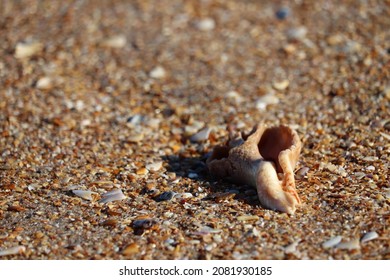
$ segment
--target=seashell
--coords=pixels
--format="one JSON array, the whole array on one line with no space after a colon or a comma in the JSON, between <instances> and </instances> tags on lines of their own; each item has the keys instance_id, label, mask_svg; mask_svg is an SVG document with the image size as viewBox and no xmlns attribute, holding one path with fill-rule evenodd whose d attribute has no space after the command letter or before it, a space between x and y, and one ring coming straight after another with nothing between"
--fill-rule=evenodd
<instances>
[{"instance_id":1,"label":"seashell","mask_svg":"<svg viewBox=\"0 0 390 280\"><path fill-rule=\"evenodd\" d=\"M14 53L15 58L20 59L28 58L35 55L40 52L43 48L43 44L39 42L33 41L29 42L21 42L17 43L15 50L15 55Z\"/></svg>"},{"instance_id":2,"label":"seashell","mask_svg":"<svg viewBox=\"0 0 390 280\"><path fill-rule=\"evenodd\" d=\"M157 171L161 169L163 163L162 161L158 161L158 162L151 163L146 165L146 169L150 171Z\"/></svg>"},{"instance_id":3,"label":"seashell","mask_svg":"<svg viewBox=\"0 0 390 280\"><path fill-rule=\"evenodd\" d=\"M324 249L331 248L335 246L341 242L342 238L342 236L338 236L334 237L323 243L322 246Z\"/></svg>"},{"instance_id":4,"label":"seashell","mask_svg":"<svg viewBox=\"0 0 390 280\"><path fill-rule=\"evenodd\" d=\"M112 37L111 37L104 40L102 44L103 46L111 48L122 48L126 45L127 41L126 37L123 35L117 35Z\"/></svg>"},{"instance_id":5,"label":"seashell","mask_svg":"<svg viewBox=\"0 0 390 280\"><path fill-rule=\"evenodd\" d=\"M3 250L0 251L0 257L3 256L18 254L20 254L24 252L25 252L26 248L25 246L17 246L13 247Z\"/></svg>"},{"instance_id":6,"label":"seashell","mask_svg":"<svg viewBox=\"0 0 390 280\"><path fill-rule=\"evenodd\" d=\"M74 190L71 192L77 196L86 200L92 201L93 200L92 195L93 192L92 191L84 190Z\"/></svg>"},{"instance_id":7,"label":"seashell","mask_svg":"<svg viewBox=\"0 0 390 280\"><path fill-rule=\"evenodd\" d=\"M362 237L361 242L362 243L364 243L378 238L379 236L377 232L373 231L372 232L368 232Z\"/></svg>"},{"instance_id":8,"label":"seashell","mask_svg":"<svg viewBox=\"0 0 390 280\"><path fill-rule=\"evenodd\" d=\"M297 162L301 149L301 142L296 131L289 127L284 125L268 128L263 124L254 127L249 135L243 137L240 132L237 136L232 137L232 133L226 146L217 146L206 162L210 172L214 176L220 178L230 177L235 182L241 184L245 184L256 187L260 202L264 207L292 214L295 212L296 208L301 202L295 188L294 174L293 170Z\"/></svg>"},{"instance_id":9,"label":"seashell","mask_svg":"<svg viewBox=\"0 0 390 280\"><path fill-rule=\"evenodd\" d=\"M349 250L360 249L360 244L358 239L353 239L353 240L345 242L339 243L336 247L336 248L341 249L345 249Z\"/></svg>"},{"instance_id":10,"label":"seashell","mask_svg":"<svg viewBox=\"0 0 390 280\"><path fill-rule=\"evenodd\" d=\"M154 79L161 79L165 77L166 76L166 72L164 68L160 66L156 66L158 67L153 68L149 74L150 77Z\"/></svg>"},{"instance_id":11,"label":"seashell","mask_svg":"<svg viewBox=\"0 0 390 280\"><path fill-rule=\"evenodd\" d=\"M102 195L102 199L99 200L99 203L106 203L114 201L122 200L126 198L126 197L123 193L121 189L116 189Z\"/></svg>"},{"instance_id":12,"label":"seashell","mask_svg":"<svg viewBox=\"0 0 390 280\"><path fill-rule=\"evenodd\" d=\"M206 127L204 128L195 134L190 137L190 141L193 142L201 142L205 141L209 138L210 132L213 130L211 129L212 128Z\"/></svg>"}]
</instances>

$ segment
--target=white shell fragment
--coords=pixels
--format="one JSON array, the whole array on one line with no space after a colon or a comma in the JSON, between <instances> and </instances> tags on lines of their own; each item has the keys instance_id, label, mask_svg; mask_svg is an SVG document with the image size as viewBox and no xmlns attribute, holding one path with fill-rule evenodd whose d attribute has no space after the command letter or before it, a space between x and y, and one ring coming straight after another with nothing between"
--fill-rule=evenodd
<instances>
[{"instance_id":1,"label":"white shell fragment","mask_svg":"<svg viewBox=\"0 0 390 280\"><path fill-rule=\"evenodd\" d=\"M151 71L149 75L152 78L157 79L161 79L165 77L166 76L166 72L164 68L160 66L158 66L151 70Z\"/></svg>"},{"instance_id":2,"label":"white shell fragment","mask_svg":"<svg viewBox=\"0 0 390 280\"><path fill-rule=\"evenodd\" d=\"M118 35L114 36L105 40L103 43L104 46L106 47L117 48L121 48L125 46L127 42L126 37L123 35Z\"/></svg>"},{"instance_id":3,"label":"white shell fragment","mask_svg":"<svg viewBox=\"0 0 390 280\"><path fill-rule=\"evenodd\" d=\"M51 88L53 84L51 79L48 77L43 77L39 79L36 84L36 88L43 90L46 90Z\"/></svg>"},{"instance_id":4,"label":"white shell fragment","mask_svg":"<svg viewBox=\"0 0 390 280\"><path fill-rule=\"evenodd\" d=\"M157 171L161 169L163 162L161 161L157 162L156 162L148 164L145 166L147 170L148 169L150 171Z\"/></svg>"},{"instance_id":5,"label":"white shell fragment","mask_svg":"<svg viewBox=\"0 0 390 280\"><path fill-rule=\"evenodd\" d=\"M43 49L43 45L39 42L29 42L27 43L19 43L16 45L15 52L15 58L20 59L31 57L39 52Z\"/></svg>"},{"instance_id":6,"label":"white shell fragment","mask_svg":"<svg viewBox=\"0 0 390 280\"><path fill-rule=\"evenodd\" d=\"M378 238L379 237L378 233L377 233L374 231L370 232L368 232L362 237L361 242L362 243L364 243Z\"/></svg>"},{"instance_id":7,"label":"white shell fragment","mask_svg":"<svg viewBox=\"0 0 390 280\"><path fill-rule=\"evenodd\" d=\"M297 240L288 245L284 248L285 252L285 253L289 254L293 254L297 252L297 245L299 244L300 240Z\"/></svg>"},{"instance_id":8,"label":"white shell fragment","mask_svg":"<svg viewBox=\"0 0 390 280\"><path fill-rule=\"evenodd\" d=\"M279 82L275 82L274 81L273 86L276 90L280 90L281 91L286 89L289 85L289 80L284 80Z\"/></svg>"},{"instance_id":9,"label":"white shell fragment","mask_svg":"<svg viewBox=\"0 0 390 280\"><path fill-rule=\"evenodd\" d=\"M324 249L331 248L335 246L341 242L342 238L342 236L338 236L334 237L323 243L322 246Z\"/></svg>"},{"instance_id":10,"label":"white shell fragment","mask_svg":"<svg viewBox=\"0 0 390 280\"><path fill-rule=\"evenodd\" d=\"M16 246L14 247L13 247L0 251L0 257L3 256L18 254L20 254L24 252L25 252L26 249L25 246Z\"/></svg>"},{"instance_id":11,"label":"white shell fragment","mask_svg":"<svg viewBox=\"0 0 390 280\"><path fill-rule=\"evenodd\" d=\"M203 31L207 31L211 30L215 28L215 23L214 19L210 18L205 18L199 21L198 21L196 25L199 30Z\"/></svg>"},{"instance_id":12,"label":"white shell fragment","mask_svg":"<svg viewBox=\"0 0 390 280\"><path fill-rule=\"evenodd\" d=\"M205 141L209 138L210 132L213 130L211 129L212 128L206 127L204 128L195 134L190 137L190 141L193 142L201 142Z\"/></svg>"},{"instance_id":13,"label":"white shell fragment","mask_svg":"<svg viewBox=\"0 0 390 280\"><path fill-rule=\"evenodd\" d=\"M115 190L108 192L102 195L102 199L99 200L99 203L107 203L109 202L122 200L126 198L126 197L123 193L121 189L115 189Z\"/></svg>"},{"instance_id":14,"label":"white shell fragment","mask_svg":"<svg viewBox=\"0 0 390 280\"><path fill-rule=\"evenodd\" d=\"M255 104L256 108L260 110L265 110L268 105L274 105L279 103L279 98L273 94L267 94L263 96L259 98L258 98Z\"/></svg>"},{"instance_id":15,"label":"white shell fragment","mask_svg":"<svg viewBox=\"0 0 390 280\"><path fill-rule=\"evenodd\" d=\"M349 250L360 249L360 244L358 239L353 239L353 240L346 242L339 243L336 247L336 248L341 249L345 249Z\"/></svg>"},{"instance_id":16,"label":"white shell fragment","mask_svg":"<svg viewBox=\"0 0 390 280\"><path fill-rule=\"evenodd\" d=\"M86 200L92 201L93 200L92 193L93 193L92 191L84 190L74 190L71 192L77 196Z\"/></svg>"}]
</instances>

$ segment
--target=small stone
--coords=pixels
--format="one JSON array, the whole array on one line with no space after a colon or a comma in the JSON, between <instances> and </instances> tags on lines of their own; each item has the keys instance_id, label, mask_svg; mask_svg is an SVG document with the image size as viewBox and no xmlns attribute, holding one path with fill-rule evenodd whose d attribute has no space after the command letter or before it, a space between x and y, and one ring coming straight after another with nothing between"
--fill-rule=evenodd
<instances>
[{"instance_id":1,"label":"small stone","mask_svg":"<svg viewBox=\"0 0 390 280\"><path fill-rule=\"evenodd\" d=\"M52 85L52 80L48 77L43 77L39 79L36 84L36 88L43 90L47 90L52 88L53 84Z\"/></svg>"},{"instance_id":2,"label":"small stone","mask_svg":"<svg viewBox=\"0 0 390 280\"><path fill-rule=\"evenodd\" d=\"M186 199L191 198L194 196L190 193L176 193L175 198L178 199Z\"/></svg>"},{"instance_id":3,"label":"small stone","mask_svg":"<svg viewBox=\"0 0 390 280\"><path fill-rule=\"evenodd\" d=\"M136 173L138 175L145 175L149 173L148 169L144 168L141 168L137 170Z\"/></svg>"},{"instance_id":4,"label":"small stone","mask_svg":"<svg viewBox=\"0 0 390 280\"><path fill-rule=\"evenodd\" d=\"M135 254L139 252L139 247L136 243L132 243L126 247L122 252L123 255L128 256Z\"/></svg>"},{"instance_id":5,"label":"small stone","mask_svg":"<svg viewBox=\"0 0 390 280\"><path fill-rule=\"evenodd\" d=\"M375 167L371 165L367 167L366 166L366 170L370 171L374 171L375 169Z\"/></svg>"},{"instance_id":6,"label":"small stone","mask_svg":"<svg viewBox=\"0 0 390 280\"><path fill-rule=\"evenodd\" d=\"M377 239L379 237L378 233L374 232L376 231L370 231L372 232L368 232L362 237L361 242L361 243L365 243L372 240Z\"/></svg>"},{"instance_id":7,"label":"small stone","mask_svg":"<svg viewBox=\"0 0 390 280\"><path fill-rule=\"evenodd\" d=\"M216 26L214 19L210 18L205 18L199 21L198 21L196 25L199 30L204 31L209 31L215 28L215 24Z\"/></svg>"},{"instance_id":8,"label":"small stone","mask_svg":"<svg viewBox=\"0 0 390 280\"><path fill-rule=\"evenodd\" d=\"M268 105L274 105L279 103L279 98L273 94L268 94L263 96L259 98L258 98L255 104L256 108L260 110L265 110Z\"/></svg>"},{"instance_id":9,"label":"small stone","mask_svg":"<svg viewBox=\"0 0 390 280\"><path fill-rule=\"evenodd\" d=\"M137 143L141 142L144 138L144 134L142 133L136 133L138 134L131 135L127 137L127 141L131 143Z\"/></svg>"},{"instance_id":10,"label":"small stone","mask_svg":"<svg viewBox=\"0 0 390 280\"><path fill-rule=\"evenodd\" d=\"M103 46L113 48L122 48L126 45L127 41L126 37L123 35L118 35L111 37L103 41Z\"/></svg>"},{"instance_id":11,"label":"small stone","mask_svg":"<svg viewBox=\"0 0 390 280\"><path fill-rule=\"evenodd\" d=\"M149 164L146 165L146 169L149 169L147 170L155 172L161 169L163 162L161 161L157 162L156 162Z\"/></svg>"},{"instance_id":12,"label":"small stone","mask_svg":"<svg viewBox=\"0 0 390 280\"><path fill-rule=\"evenodd\" d=\"M336 236L332 238L322 244L322 247L325 249L334 247L341 242L342 238L342 236Z\"/></svg>"},{"instance_id":13,"label":"small stone","mask_svg":"<svg viewBox=\"0 0 390 280\"><path fill-rule=\"evenodd\" d=\"M190 172L188 175L188 176L190 179L194 179L198 178L198 174L196 173Z\"/></svg>"},{"instance_id":14,"label":"small stone","mask_svg":"<svg viewBox=\"0 0 390 280\"><path fill-rule=\"evenodd\" d=\"M238 216L237 219L239 221L255 221L259 220L259 217L254 215L241 215L243 216Z\"/></svg>"},{"instance_id":15,"label":"small stone","mask_svg":"<svg viewBox=\"0 0 390 280\"><path fill-rule=\"evenodd\" d=\"M104 221L100 224L103 226L112 227L116 227L116 226L118 223L116 219L108 219Z\"/></svg>"},{"instance_id":16,"label":"small stone","mask_svg":"<svg viewBox=\"0 0 390 280\"><path fill-rule=\"evenodd\" d=\"M289 81L288 80L284 80L279 82L274 82L273 85L273 87L277 90L281 91L286 89L289 85Z\"/></svg>"},{"instance_id":17,"label":"small stone","mask_svg":"<svg viewBox=\"0 0 390 280\"><path fill-rule=\"evenodd\" d=\"M151 70L151 71L149 75L151 78L156 79L162 79L166 76L166 72L164 68L160 66L158 66Z\"/></svg>"},{"instance_id":18,"label":"small stone","mask_svg":"<svg viewBox=\"0 0 390 280\"><path fill-rule=\"evenodd\" d=\"M327 38L327 42L328 44L334 46L332 45L337 45L343 42L344 40L343 36L342 36L338 34L333 34L335 35L332 35Z\"/></svg>"},{"instance_id":19,"label":"small stone","mask_svg":"<svg viewBox=\"0 0 390 280\"><path fill-rule=\"evenodd\" d=\"M231 193L227 192L226 193L222 193L218 194L215 195L215 201L219 203L224 201L228 201L234 198L236 194L235 193Z\"/></svg>"},{"instance_id":20,"label":"small stone","mask_svg":"<svg viewBox=\"0 0 390 280\"><path fill-rule=\"evenodd\" d=\"M25 208L19 205L13 205L8 207L8 211L19 212L25 211Z\"/></svg>"},{"instance_id":21,"label":"small stone","mask_svg":"<svg viewBox=\"0 0 390 280\"><path fill-rule=\"evenodd\" d=\"M276 16L279 20L283 20L287 18L288 17L290 13L290 9L287 7L281 7L281 8L277 10L275 14Z\"/></svg>"},{"instance_id":22,"label":"small stone","mask_svg":"<svg viewBox=\"0 0 390 280\"><path fill-rule=\"evenodd\" d=\"M168 201L172 199L175 195L176 193L172 191L165 191L156 198L156 201L160 202L163 201Z\"/></svg>"},{"instance_id":23,"label":"small stone","mask_svg":"<svg viewBox=\"0 0 390 280\"><path fill-rule=\"evenodd\" d=\"M43 45L39 42L29 42L27 43L19 43L16 45L15 54L15 58L20 59L28 58L29 57L33 56L38 53L43 49Z\"/></svg>"},{"instance_id":24,"label":"small stone","mask_svg":"<svg viewBox=\"0 0 390 280\"><path fill-rule=\"evenodd\" d=\"M289 29L287 32L287 38L290 40L301 40L305 38L307 34L307 28L303 26L295 28L293 28Z\"/></svg>"},{"instance_id":25,"label":"small stone","mask_svg":"<svg viewBox=\"0 0 390 280\"><path fill-rule=\"evenodd\" d=\"M226 93L226 98L230 99L237 103L241 103L243 100L242 96L236 91L230 91Z\"/></svg>"},{"instance_id":26,"label":"small stone","mask_svg":"<svg viewBox=\"0 0 390 280\"><path fill-rule=\"evenodd\" d=\"M190 137L190 141L193 142L203 142L207 140L208 140L210 133L212 130L211 128L207 127L204 128L195 134Z\"/></svg>"}]
</instances>

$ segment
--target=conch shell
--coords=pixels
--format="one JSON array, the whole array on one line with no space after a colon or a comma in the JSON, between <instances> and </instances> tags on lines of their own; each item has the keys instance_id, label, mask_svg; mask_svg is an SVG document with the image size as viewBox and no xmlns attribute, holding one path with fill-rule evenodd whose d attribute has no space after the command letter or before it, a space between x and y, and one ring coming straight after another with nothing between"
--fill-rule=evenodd
<instances>
[{"instance_id":1,"label":"conch shell","mask_svg":"<svg viewBox=\"0 0 390 280\"><path fill-rule=\"evenodd\" d=\"M297 132L285 125L268 128L263 124L254 127L254 128L248 136L242 136L240 132L235 138L231 133L230 138L227 144L223 146L217 146L213 151L212 155L208 158L206 163L211 174L218 178L230 177L235 182L239 184L244 184L256 187L260 203L267 208L291 214L295 212L296 208L301 202L296 190L293 170L298 160L302 145Z\"/></svg>"}]
</instances>

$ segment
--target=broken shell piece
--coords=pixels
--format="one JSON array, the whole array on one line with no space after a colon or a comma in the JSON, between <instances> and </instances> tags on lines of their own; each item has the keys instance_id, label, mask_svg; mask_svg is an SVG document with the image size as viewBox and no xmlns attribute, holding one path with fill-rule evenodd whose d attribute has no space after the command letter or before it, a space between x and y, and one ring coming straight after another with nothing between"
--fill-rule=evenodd
<instances>
[{"instance_id":1,"label":"broken shell piece","mask_svg":"<svg viewBox=\"0 0 390 280\"><path fill-rule=\"evenodd\" d=\"M268 128L262 124L255 127L249 135L243 137L240 133L235 137L231 136L226 146L217 146L206 162L210 173L219 178L229 177L238 184L245 184L256 187L260 203L264 206L271 209L291 214L295 212L296 206L300 204L300 199L295 188L295 183L293 170L298 160L301 148L301 142L296 131L287 126L280 126Z\"/></svg>"},{"instance_id":2,"label":"broken shell piece","mask_svg":"<svg viewBox=\"0 0 390 280\"><path fill-rule=\"evenodd\" d=\"M77 196L86 200L92 201L93 200L92 195L93 192L92 191L84 190L74 190L71 192Z\"/></svg>"},{"instance_id":3,"label":"broken shell piece","mask_svg":"<svg viewBox=\"0 0 390 280\"><path fill-rule=\"evenodd\" d=\"M13 247L3 250L0 251L0 257L3 256L18 254L20 254L24 252L25 252L26 248L25 246L17 246Z\"/></svg>"},{"instance_id":4,"label":"broken shell piece","mask_svg":"<svg viewBox=\"0 0 390 280\"><path fill-rule=\"evenodd\" d=\"M106 203L114 201L122 200L126 198L126 197L123 193L121 189L115 189L115 190L108 192L102 195L102 199L99 200L99 203Z\"/></svg>"}]
</instances>

